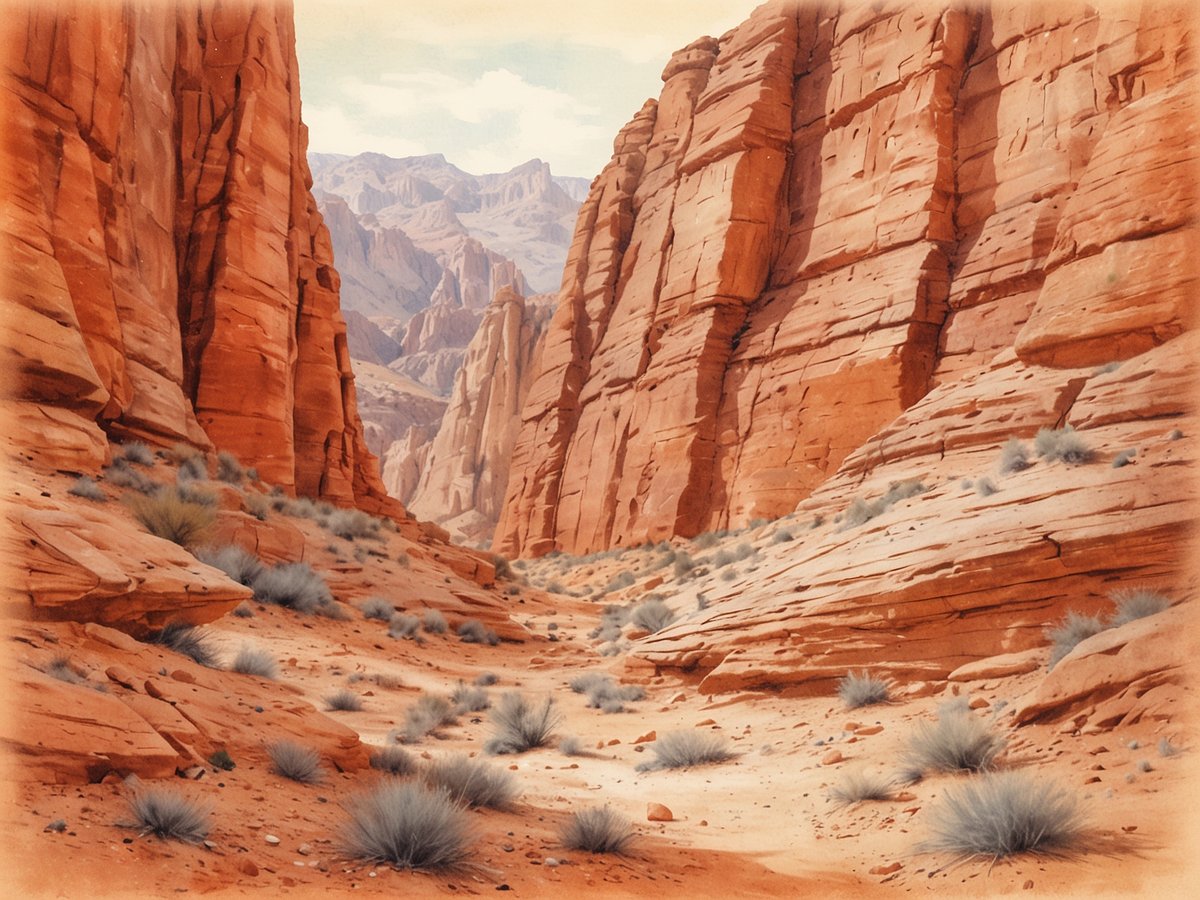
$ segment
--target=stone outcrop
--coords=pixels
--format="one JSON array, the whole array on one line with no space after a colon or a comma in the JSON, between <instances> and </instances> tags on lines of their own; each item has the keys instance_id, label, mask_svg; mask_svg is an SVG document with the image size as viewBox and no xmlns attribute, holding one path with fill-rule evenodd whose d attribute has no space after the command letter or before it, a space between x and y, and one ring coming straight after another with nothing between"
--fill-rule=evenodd
<instances>
[{"instance_id":1,"label":"stone outcrop","mask_svg":"<svg viewBox=\"0 0 1200 900\"><path fill-rule=\"evenodd\" d=\"M5 233L4 364L16 373L5 403L8 439L47 466L92 472L105 460L107 436L140 438L163 446L179 441L231 451L268 481L295 492L398 515L404 511L383 490L376 462L364 445L329 236L311 194L290 8L265 5L216 6L181 1L177 6L33 5L12 9L3 88Z\"/></svg>"},{"instance_id":2,"label":"stone outcrop","mask_svg":"<svg viewBox=\"0 0 1200 900\"><path fill-rule=\"evenodd\" d=\"M519 413L538 365L543 331L551 312L548 296L526 299L511 289L502 289L496 296L466 352L466 359L459 370L442 423L423 461L419 481L408 502L413 514L443 525L456 537L474 542L489 543L504 499L509 463L519 421Z\"/></svg>"},{"instance_id":3,"label":"stone outcrop","mask_svg":"<svg viewBox=\"0 0 1200 900\"><path fill-rule=\"evenodd\" d=\"M1194 319L1186 299L1196 288L1193 153L1196 117L1189 23L1179 8L1092 9L836 7L772 2L719 40L705 38L676 53L663 73L662 96L642 109L616 139L615 152L582 208L542 366L525 408L495 548L506 554L586 551L702 532L789 513L873 435L938 387L958 384L966 397L972 381L998 362L1062 369L1127 359L1173 339Z\"/></svg>"}]
</instances>

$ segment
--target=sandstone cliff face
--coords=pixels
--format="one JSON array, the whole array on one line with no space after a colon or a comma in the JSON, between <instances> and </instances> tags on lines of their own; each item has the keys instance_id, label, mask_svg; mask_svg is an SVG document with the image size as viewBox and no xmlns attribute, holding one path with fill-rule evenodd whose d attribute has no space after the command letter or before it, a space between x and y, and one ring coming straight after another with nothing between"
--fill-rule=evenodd
<instances>
[{"instance_id":1,"label":"sandstone cliff face","mask_svg":"<svg viewBox=\"0 0 1200 900\"><path fill-rule=\"evenodd\" d=\"M489 307L467 351L439 430L423 459L419 481L408 502L414 515L442 524L455 536L465 540L490 542L507 487L508 467L519 422L519 414L538 366L543 331L551 313L550 296L526 299L512 289L502 289Z\"/></svg>"},{"instance_id":2,"label":"sandstone cliff face","mask_svg":"<svg viewBox=\"0 0 1200 900\"><path fill-rule=\"evenodd\" d=\"M3 96L6 216L5 361L17 374L6 401L7 438L49 466L95 471L107 453L105 435L139 437L161 445L181 440L231 451L269 481L300 493L396 514L403 512L383 491L376 461L363 443L329 237L309 188L291 12L287 6L61 4L12 9Z\"/></svg>"},{"instance_id":3,"label":"sandstone cliff face","mask_svg":"<svg viewBox=\"0 0 1200 900\"><path fill-rule=\"evenodd\" d=\"M1085 367L1134 357L1178 339L1195 317L1185 298L1195 291L1194 85L1189 24L1182 10L1133 5L1110 13L1088 7L858 8L771 3L719 40L703 39L675 54L663 73L664 89L617 137L614 158L595 182L581 212L537 381L526 403L495 547L506 554L591 550L701 532L787 514L838 471L843 490L881 472L905 429L922 401L948 403L959 442L995 449L996 431L971 432L980 408L998 403L996 415L1011 433L1080 421L1073 407ZM1112 422L1157 408L1139 382L1113 386ZM986 393L1035 380L1058 399L1026 409ZM910 470L944 445L911 447ZM1179 392L1162 403L1180 413Z\"/></svg>"}]
</instances>

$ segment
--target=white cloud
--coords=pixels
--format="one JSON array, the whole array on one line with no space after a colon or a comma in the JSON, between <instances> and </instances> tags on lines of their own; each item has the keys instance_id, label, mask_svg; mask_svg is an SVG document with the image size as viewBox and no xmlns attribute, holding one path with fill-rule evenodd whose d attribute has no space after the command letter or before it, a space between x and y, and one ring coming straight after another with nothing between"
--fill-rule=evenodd
<instances>
[{"instance_id":1,"label":"white cloud","mask_svg":"<svg viewBox=\"0 0 1200 900\"><path fill-rule=\"evenodd\" d=\"M388 130L370 131L363 128L358 119L352 119L339 107L305 105L302 110L302 118L309 129L310 139L309 150L313 152L355 155L368 150L399 158L426 154L430 152L425 146L418 142L399 137Z\"/></svg>"}]
</instances>

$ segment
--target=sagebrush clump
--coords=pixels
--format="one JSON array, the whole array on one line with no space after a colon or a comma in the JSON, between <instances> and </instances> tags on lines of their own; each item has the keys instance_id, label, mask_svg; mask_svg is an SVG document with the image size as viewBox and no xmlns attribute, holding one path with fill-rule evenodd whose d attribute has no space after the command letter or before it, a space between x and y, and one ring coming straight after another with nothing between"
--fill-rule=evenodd
<instances>
[{"instance_id":1,"label":"sagebrush clump","mask_svg":"<svg viewBox=\"0 0 1200 900\"><path fill-rule=\"evenodd\" d=\"M631 614L631 620L634 625L651 633L656 633L671 624L675 619L675 615L667 604L660 599L648 599L634 607Z\"/></svg>"},{"instance_id":2,"label":"sagebrush clump","mask_svg":"<svg viewBox=\"0 0 1200 900\"><path fill-rule=\"evenodd\" d=\"M999 464L999 469L1002 474L1008 474L1021 471L1030 467L1028 447L1017 438L1013 437L1009 439L1002 449Z\"/></svg>"},{"instance_id":3,"label":"sagebrush clump","mask_svg":"<svg viewBox=\"0 0 1200 900\"><path fill-rule=\"evenodd\" d=\"M456 632L463 643L476 643L494 646L499 643L499 637L495 632L483 625L483 623L475 619L469 619L459 624Z\"/></svg>"},{"instance_id":4,"label":"sagebrush clump","mask_svg":"<svg viewBox=\"0 0 1200 900\"><path fill-rule=\"evenodd\" d=\"M414 869L444 869L461 863L469 854L473 837L463 805L454 802L444 791L433 791L419 784L390 782L350 799L346 806L349 817L342 830L341 847L349 856Z\"/></svg>"},{"instance_id":5,"label":"sagebrush clump","mask_svg":"<svg viewBox=\"0 0 1200 900\"><path fill-rule=\"evenodd\" d=\"M125 499L135 517L150 533L185 547L197 546L203 542L216 519L215 510L209 506L186 498L181 495L178 488L161 488L150 494L129 495Z\"/></svg>"},{"instance_id":6,"label":"sagebrush clump","mask_svg":"<svg viewBox=\"0 0 1200 900\"><path fill-rule=\"evenodd\" d=\"M688 768L693 766L717 763L732 759L734 755L727 742L722 736L713 733L690 730L679 730L665 733L649 746L655 754L655 759L641 763L636 767L637 771L645 772L663 769Z\"/></svg>"},{"instance_id":7,"label":"sagebrush clump","mask_svg":"<svg viewBox=\"0 0 1200 900\"><path fill-rule=\"evenodd\" d=\"M271 760L273 769L279 775L304 784L315 784L323 780L324 773L320 765L320 757L317 751L294 742L286 740L280 740L268 745L268 755Z\"/></svg>"},{"instance_id":8,"label":"sagebrush clump","mask_svg":"<svg viewBox=\"0 0 1200 900\"><path fill-rule=\"evenodd\" d=\"M920 773L932 771L951 772L966 771L977 772L989 769L1006 744L1004 737L993 732L987 724L962 707L945 708L934 723L918 722L905 752L905 758L909 772Z\"/></svg>"},{"instance_id":9,"label":"sagebrush clump","mask_svg":"<svg viewBox=\"0 0 1200 900\"><path fill-rule=\"evenodd\" d=\"M623 854L634 837L632 822L608 806L581 809L574 812L559 834L563 847L594 853Z\"/></svg>"},{"instance_id":10,"label":"sagebrush clump","mask_svg":"<svg viewBox=\"0 0 1200 900\"><path fill-rule=\"evenodd\" d=\"M538 704L516 692L503 694L493 710L491 718L494 729L493 737L485 744L485 751L494 755L520 753L547 744L561 717L552 698L546 697Z\"/></svg>"},{"instance_id":11,"label":"sagebrush clump","mask_svg":"<svg viewBox=\"0 0 1200 900\"><path fill-rule=\"evenodd\" d=\"M193 660L203 666L212 667L216 665L216 654L205 631L192 625L177 622L168 624L160 630L151 633L147 638L149 642L164 646Z\"/></svg>"},{"instance_id":12,"label":"sagebrush clump","mask_svg":"<svg viewBox=\"0 0 1200 900\"><path fill-rule=\"evenodd\" d=\"M858 768L847 769L838 784L830 790L830 797L836 807L845 806L867 801L890 799L894 792L894 782L890 778Z\"/></svg>"},{"instance_id":13,"label":"sagebrush clump","mask_svg":"<svg viewBox=\"0 0 1200 900\"><path fill-rule=\"evenodd\" d=\"M464 754L456 754L433 761L422 770L421 777L430 787L444 789L453 800L474 807L486 807L501 810L509 808L519 792L515 780L509 772L479 759L474 759Z\"/></svg>"},{"instance_id":14,"label":"sagebrush clump","mask_svg":"<svg viewBox=\"0 0 1200 900\"><path fill-rule=\"evenodd\" d=\"M891 684L888 680L876 677L865 671L857 672L850 672L838 682L838 695L847 708L851 709L888 702Z\"/></svg>"},{"instance_id":15,"label":"sagebrush clump","mask_svg":"<svg viewBox=\"0 0 1200 900\"><path fill-rule=\"evenodd\" d=\"M1159 592L1147 589L1124 589L1113 593L1112 598L1116 608L1109 621L1109 627L1116 627L1138 619L1158 614L1169 608L1170 604L1169 598Z\"/></svg>"},{"instance_id":16,"label":"sagebrush clump","mask_svg":"<svg viewBox=\"0 0 1200 900\"><path fill-rule=\"evenodd\" d=\"M278 605L305 614L316 613L320 607L333 603L333 598L323 578L305 562L278 563L255 578L252 584L255 599L265 603Z\"/></svg>"},{"instance_id":17,"label":"sagebrush clump","mask_svg":"<svg viewBox=\"0 0 1200 900\"><path fill-rule=\"evenodd\" d=\"M1082 437L1075 432L1072 426L1066 426L1060 429L1042 428L1036 433L1034 445L1038 456L1051 461L1059 461L1071 463L1083 463L1089 461L1093 454Z\"/></svg>"},{"instance_id":18,"label":"sagebrush clump","mask_svg":"<svg viewBox=\"0 0 1200 900\"><path fill-rule=\"evenodd\" d=\"M362 700L357 694L347 689L340 689L325 697L326 708L331 711L361 711L363 707Z\"/></svg>"},{"instance_id":19,"label":"sagebrush clump","mask_svg":"<svg viewBox=\"0 0 1200 900\"><path fill-rule=\"evenodd\" d=\"M201 562L224 571L231 579L249 587L266 571L266 566L254 555L235 545L200 548L195 554Z\"/></svg>"},{"instance_id":20,"label":"sagebrush clump","mask_svg":"<svg viewBox=\"0 0 1200 900\"><path fill-rule=\"evenodd\" d=\"M154 834L163 839L174 839L193 844L202 842L208 834L211 809L206 805L192 800L175 790L167 789L144 788L135 792L129 800L130 809L142 834Z\"/></svg>"},{"instance_id":21,"label":"sagebrush clump","mask_svg":"<svg viewBox=\"0 0 1200 900\"><path fill-rule=\"evenodd\" d=\"M1082 641L1103 631L1106 627L1098 617L1084 615L1070 610L1060 624L1044 632L1046 636L1052 643L1048 669L1052 670L1054 666Z\"/></svg>"},{"instance_id":22,"label":"sagebrush clump","mask_svg":"<svg viewBox=\"0 0 1200 900\"><path fill-rule=\"evenodd\" d=\"M68 490L69 494L97 502L107 502L107 497L98 483L89 476L84 475L77 478Z\"/></svg>"},{"instance_id":23,"label":"sagebrush clump","mask_svg":"<svg viewBox=\"0 0 1200 900\"><path fill-rule=\"evenodd\" d=\"M278 672L277 664L272 656L265 650L248 645L243 645L239 650L232 663L231 670L238 673L273 679L277 678Z\"/></svg>"},{"instance_id":24,"label":"sagebrush clump","mask_svg":"<svg viewBox=\"0 0 1200 900\"><path fill-rule=\"evenodd\" d=\"M417 770L417 764L413 755L403 748L395 745L388 745L372 751L369 757L369 763L371 767L399 777L414 774Z\"/></svg>"},{"instance_id":25,"label":"sagebrush clump","mask_svg":"<svg viewBox=\"0 0 1200 900\"><path fill-rule=\"evenodd\" d=\"M361 603L359 608L364 618L388 622L396 612L393 602L378 596L368 598Z\"/></svg>"}]
</instances>

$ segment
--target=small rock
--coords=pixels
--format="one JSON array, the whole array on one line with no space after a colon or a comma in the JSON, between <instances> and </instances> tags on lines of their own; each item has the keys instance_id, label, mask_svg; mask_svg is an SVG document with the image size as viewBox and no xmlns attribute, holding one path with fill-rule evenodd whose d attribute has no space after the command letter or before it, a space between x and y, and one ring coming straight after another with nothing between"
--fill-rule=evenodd
<instances>
[{"instance_id":1,"label":"small rock","mask_svg":"<svg viewBox=\"0 0 1200 900\"><path fill-rule=\"evenodd\" d=\"M854 721L847 721L843 727L843 730L847 732L855 732L861 727L861 723Z\"/></svg>"},{"instance_id":2,"label":"small rock","mask_svg":"<svg viewBox=\"0 0 1200 900\"><path fill-rule=\"evenodd\" d=\"M881 733L884 729L884 726L880 725L873 725L871 726L861 727L855 730L855 734L858 736L869 736Z\"/></svg>"},{"instance_id":3,"label":"small rock","mask_svg":"<svg viewBox=\"0 0 1200 900\"><path fill-rule=\"evenodd\" d=\"M1084 784L1092 784L1101 782L1103 780L1098 776L1092 776L1084 780Z\"/></svg>"},{"instance_id":4,"label":"small rock","mask_svg":"<svg viewBox=\"0 0 1200 900\"><path fill-rule=\"evenodd\" d=\"M968 705L970 709L975 710L989 708L991 704L984 697L975 697L970 701Z\"/></svg>"},{"instance_id":5,"label":"small rock","mask_svg":"<svg viewBox=\"0 0 1200 900\"><path fill-rule=\"evenodd\" d=\"M640 736L633 741L634 745L639 744L656 741L657 736L656 734L656 730L652 730Z\"/></svg>"},{"instance_id":6,"label":"small rock","mask_svg":"<svg viewBox=\"0 0 1200 900\"><path fill-rule=\"evenodd\" d=\"M1023 889L1028 890L1032 889L1034 886L1034 881L1031 879L1027 879L1023 884Z\"/></svg>"},{"instance_id":7,"label":"small rock","mask_svg":"<svg viewBox=\"0 0 1200 900\"><path fill-rule=\"evenodd\" d=\"M264 838L267 844L274 845L279 845L281 842L280 838L272 834L267 834Z\"/></svg>"},{"instance_id":8,"label":"small rock","mask_svg":"<svg viewBox=\"0 0 1200 900\"><path fill-rule=\"evenodd\" d=\"M904 865L899 862L894 862L888 865L875 866L869 870L869 874L876 875L889 875L900 870Z\"/></svg>"},{"instance_id":9,"label":"small rock","mask_svg":"<svg viewBox=\"0 0 1200 900\"><path fill-rule=\"evenodd\" d=\"M614 738L607 742L607 746L613 746L618 745L622 742L618 739Z\"/></svg>"},{"instance_id":10,"label":"small rock","mask_svg":"<svg viewBox=\"0 0 1200 900\"><path fill-rule=\"evenodd\" d=\"M544 861L545 865L549 867L557 867L560 865L560 861L556 858L552 857L547 857Z\"/></svg>"},{"instance_id":11,"label":"small rock","mask_svg":"<svg viewBox=\"0 0 1200 900\"><path fill-rule=\"evenodd\" d=\"M686 700L686 694L682 692L679 692L672 697L670 701L672 703L677 703L682 702Z\"/></svg>"},{"instance_id":12,"label":"small rock","mask_svg":"<svg viewBox=\"0 0 1200 900\"><path fill-rule=\"evenodd\" d=\"M244 859L239 865L239 870L244 874L251 877L256 877L259 872L258 868L254 862L249 859Z\"/></svg>"},{"instance_id":13,"label":"small rock","mask_svg":"<svg viewBox=\"0 0 1200 900\"><path fill-rule=\"evenodd\" d=\"M511 853L515 849L513 845L507 843L503 844L501 849L505 852Z\"/></svg>"},{"instance_id":14,"label":"small rock","mask_svg":"<svg viewBox=\"0 0 1200 900\"><path fill-rule=\"evenodd\" d=\"M172 679L184 683L191 684L195 684L195 677L191 673L181 669L179 669L172 672L170 676Z\"/></svg>"},{"instance_id":15,"label":"small rock","mask_svg":"<svg viewBox=\"0 0 1200 900\"><path fill-rule=\"evenodd\" d=\"M669 822L674 821L672 812L669 808L662 804L654 802L647 803L647 820L654 822Z\"/></svg>"},{"instance_id":16,"label":"small rock","mask_svg":"<svg viewBox=\"0 0 1200 900\"><path fill-rule=\"evenodd\" d=\"M701 727L715 725L715 720L711 718L708 718L703 720L696 723L695 727Z\"/></svg>"},{"instance_id":17,"label":"small rock","mask_svg":"<svg viewBox=\"0 0 1200 900\"><path fill-rule=\"evenodd\" d=\"M216 850L217 844L210 840L206 840L202 842L206 849L210 850Z\"/></svg>"},{"instance_id":18,"label":"small rock","mask_svg":"<svg viewBox=\"0 0 1200 900\"><path fill-rule=\"evenodd\" d=\"M304 843L298 847L296 852L301 855L305 856L309 855L312 851L311 845Z\"/></svg>"},{"instance_id":19,"label":"small rock","mask_svg":"<svg viewBox=\"0 0 1200 900\"><path fill-rule=\"evenodd\" d=\"M43 830L45 832L50 832L61 833L66 831L67 827L67 822L63 819L57 819L47 824Z\"/></svg>"},{"instance_id":20,"label":"small rock","mask_svg":"<svg viewBox=\"0 0 1200 900\"><path fill-rule=\"evenodd\" d=\"M698 824L702 827L707 827L709 824L707 820L702 819Z\"/></svg>"},{"instance_id":21,"label":"small rock","mask_svg":"<svg viewBox=\"0 0 1200 900\"><path fill-rule=\"evenodd\" d=\"M821 762L822 765L832 765L841 762L844 758L842 753L838 750L831 750L822 757Z\"/></svg>"},{"instance_id":22,"label":"small rock","mask_svg":"<svg viewBox=\"0 0 1200 900\"><path fill-rule=\"evenodd\" d=\"M893 799L898 802L910 802L916 799L917 796L908 791L904 791L894 796Z\"/></svg>"},{"instance_id":23,"label":"small rock","mask_svg":"<svg viewBox=\"0 0 1200 900\"><path fill-rule=\"evenodd\" d=\"M193 780L198 780L204 777L208 770L201 766L193 766L186 769L181 773L183 777Z\"/></svg>"}]
</instances>

